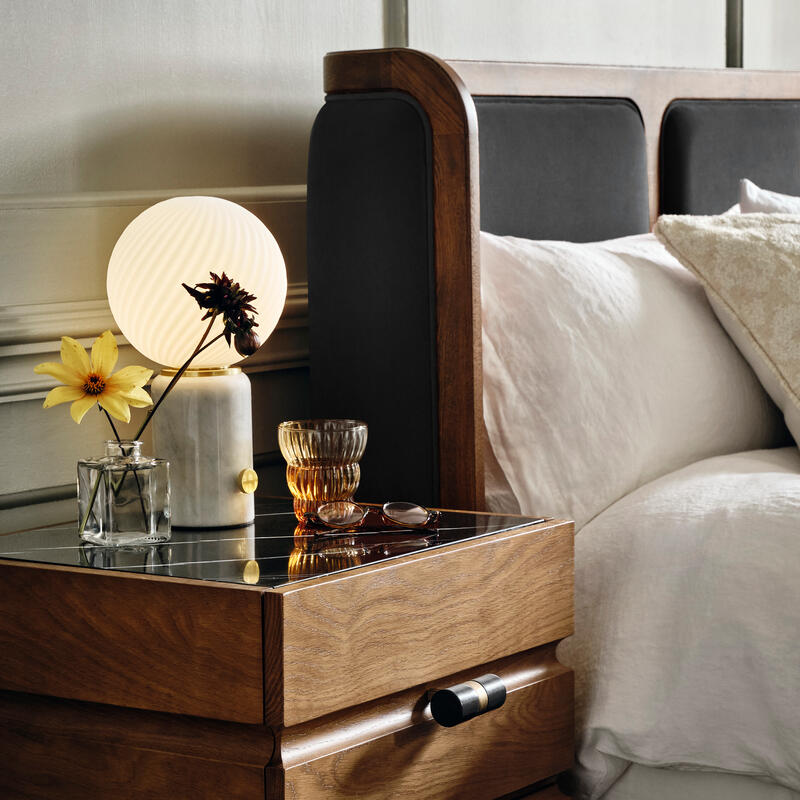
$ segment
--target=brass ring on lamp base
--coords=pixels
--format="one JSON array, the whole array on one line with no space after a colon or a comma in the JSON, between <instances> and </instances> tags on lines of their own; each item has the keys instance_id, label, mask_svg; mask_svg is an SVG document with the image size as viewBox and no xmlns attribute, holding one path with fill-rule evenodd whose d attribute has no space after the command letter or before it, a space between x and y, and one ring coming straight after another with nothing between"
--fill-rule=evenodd
<instances>
[{"instance_id":1,"label":"brass ring on lamp base","mask_svg":"<svg viewBox=\"0 0 800 800\"><path fill-rule=\"evenodd\" d=\"M213 377L239 374L242 370L238 367L200 367L196 368L189 368L184 371L182 377ZM161 369L160 374L165 377L174 377L178 372L178 368L173 368L165 367Z\"/></svg>"}]
</instances>

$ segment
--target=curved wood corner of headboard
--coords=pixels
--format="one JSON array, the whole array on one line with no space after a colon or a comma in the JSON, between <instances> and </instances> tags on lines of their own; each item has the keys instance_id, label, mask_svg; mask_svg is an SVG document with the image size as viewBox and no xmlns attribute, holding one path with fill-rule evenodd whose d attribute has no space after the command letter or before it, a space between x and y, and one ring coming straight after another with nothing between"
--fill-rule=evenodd
<instances>
[{"instance_id":1,"label":"curved wood corner of headboard","mask_svg":"<svg viewBox=\"0 0 800 800\"><path fill-rule=\"evenodd\" d=\"M409 94L427 115L430 124L433 179L433 228L436 292L440 504L445 507L484 510L483 427L479 242L478 130L477 115L472 97L455 70L439 58L410 48L329 53L324 59L324 86L326 93L393 91Z\"/></svg>"}]
</instances>

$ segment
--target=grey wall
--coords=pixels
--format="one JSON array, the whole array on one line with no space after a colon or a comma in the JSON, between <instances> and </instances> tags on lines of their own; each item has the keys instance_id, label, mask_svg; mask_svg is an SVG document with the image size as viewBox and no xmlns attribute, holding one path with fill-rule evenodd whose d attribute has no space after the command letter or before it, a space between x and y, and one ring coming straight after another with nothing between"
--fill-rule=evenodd
<instances>
[{"instance_id":1,"label":"grey wall","mask_svg":"<svg viewBox=\"0 0 800 800\"><path fill-rule=\"evenodd\" d=\"M691 66L714 67L725 65L725 0L513 0L435 0L409 0L409 33L411 46L452 58L665 66Z\"/></svg>"},{"instance_id":2,"label":"grey wall","mask_svg":"<svg viewBox=\"0 0 800 800\"><path fill-rule=\"evenodd\" d=\"M274 427L278 420L305 414L308 364L304 229L306 148L310 126L322 99L322 56L329 50L379 47L402 38L402 19L407 8L409 45L447 57L692 66L724 65L724 0L406 0L211 0L0 0L0 110L0 265L3 277L0 298L0 507L71 490L76 458L98 452L107 433L99 414L90 413L79 428L70 420L67 405L44 412L40 404L52 381L31 371L39 361L56 360L59 336L69 333L87 344L106 327L116 329L105 299L105 270L112 246L125 225L146 206L177 193L214 193L245 204L270 226L285 254L290 282L289 300L280 327L247 367L254 384L255 449L262 465L276 464ZM746 0L745 65L797 67L798 4L793 0ZM123 345L122 363L142 360ZM280 467L264 473L280 489Z\"/></svg>"},{"instance_id":3,"label":"grey wall","mask_svg":"<svg viewBox=\"0 0 800 800\"><path fill-rule=\"evenodd\" d=\"M99 414L90 412L79 427L70 420L67 405L44 411L40 404L52 381L31 371L37 362L56 359L60 335L73 335L87 344L107 326L117 331L105 299L105 271L112 247L127 223L146 206L177 193L212 193L243 203L270 227L285 254L289 278L289 297L281 326L247 366L254 387L255 449L267 463L275 449L274 427L280 419L305 412L308 361L304 226L306 149L309 129L322 99L322 56L328 50L379 47L383 44L383 6L374 0L49 0L0 0L0 75L0 260L3 276L0 310L0 424L4 438L0 456L0 504L7 505L74 482L76 458L100 452L108 432ZM128 347L122 347L122 362L141 361Z\"/></svg>"},{"instance_id":4,"label":"grey wall","mask_svg":"<svg viewBox=\"0 0 800 800\"><path fill-rule=\"evenodd\" d=\"M743 54L744 66L755 69L800 69L800 2L796 0L744 0L744 29Z\"/></svg>"}]
</instances>

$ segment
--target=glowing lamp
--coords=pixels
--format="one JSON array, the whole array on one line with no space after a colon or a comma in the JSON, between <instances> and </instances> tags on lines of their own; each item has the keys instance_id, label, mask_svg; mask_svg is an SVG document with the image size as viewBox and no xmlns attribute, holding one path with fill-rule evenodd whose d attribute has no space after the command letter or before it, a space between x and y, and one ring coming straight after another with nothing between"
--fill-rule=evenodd
<instances>
[{"instance_id":1,"label":"glowing lamp","mask_svg":"<svg viewBox=\"0 0 800 800\"><path fill-rule=\"evenodd\" d=\"M154 401L161 395L177 369L189 358L209 324L197 303L182 286L208 282L210 272L226 275L255 297L255 332L263 343L277 325L285 302L287 283L284 261L275 238L256 216L235 203L220 198L195 196L170 198L145 210L126 227L113 250L108 267L107 291L112 314L125 337L136 350L166 368L151 383ZM253 520L252 421L250 382L240 369L229 366L243 358L222 337L196 356L153 418L154 450L171 464L173 526L216 527L247 524ZM223 332L222 316L215 320L206 342Z\"/></svg>"}]
</instances>

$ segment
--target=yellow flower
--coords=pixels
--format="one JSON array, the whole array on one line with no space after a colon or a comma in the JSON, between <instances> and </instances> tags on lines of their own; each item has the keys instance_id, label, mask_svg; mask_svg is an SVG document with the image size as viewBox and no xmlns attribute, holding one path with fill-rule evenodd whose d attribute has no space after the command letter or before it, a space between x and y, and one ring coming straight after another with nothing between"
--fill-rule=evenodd
<instances>
[{"instance_id":1,"label":"yellow flower","mask_svg":"<svg viewBox=\"0 0 800 800\"><path fill-rule=\"evenodd\" d=\"M108 329L93 342L90 358L85 349L75 339L66 336L61 339L61 363L48 362L37 365L33 371L38 374L48 374L65 384L51 390L43 403L45 409L64 402L72 402L71 417L79 424L87 411L97 403L113 417L126 423L130 421L130 406L144 407L152 404L152 400L143 387L152 375L152 370L139 366L128 366L112 374L118 358L118 348L113 334Z\"/></svg>"}]
</instances>

